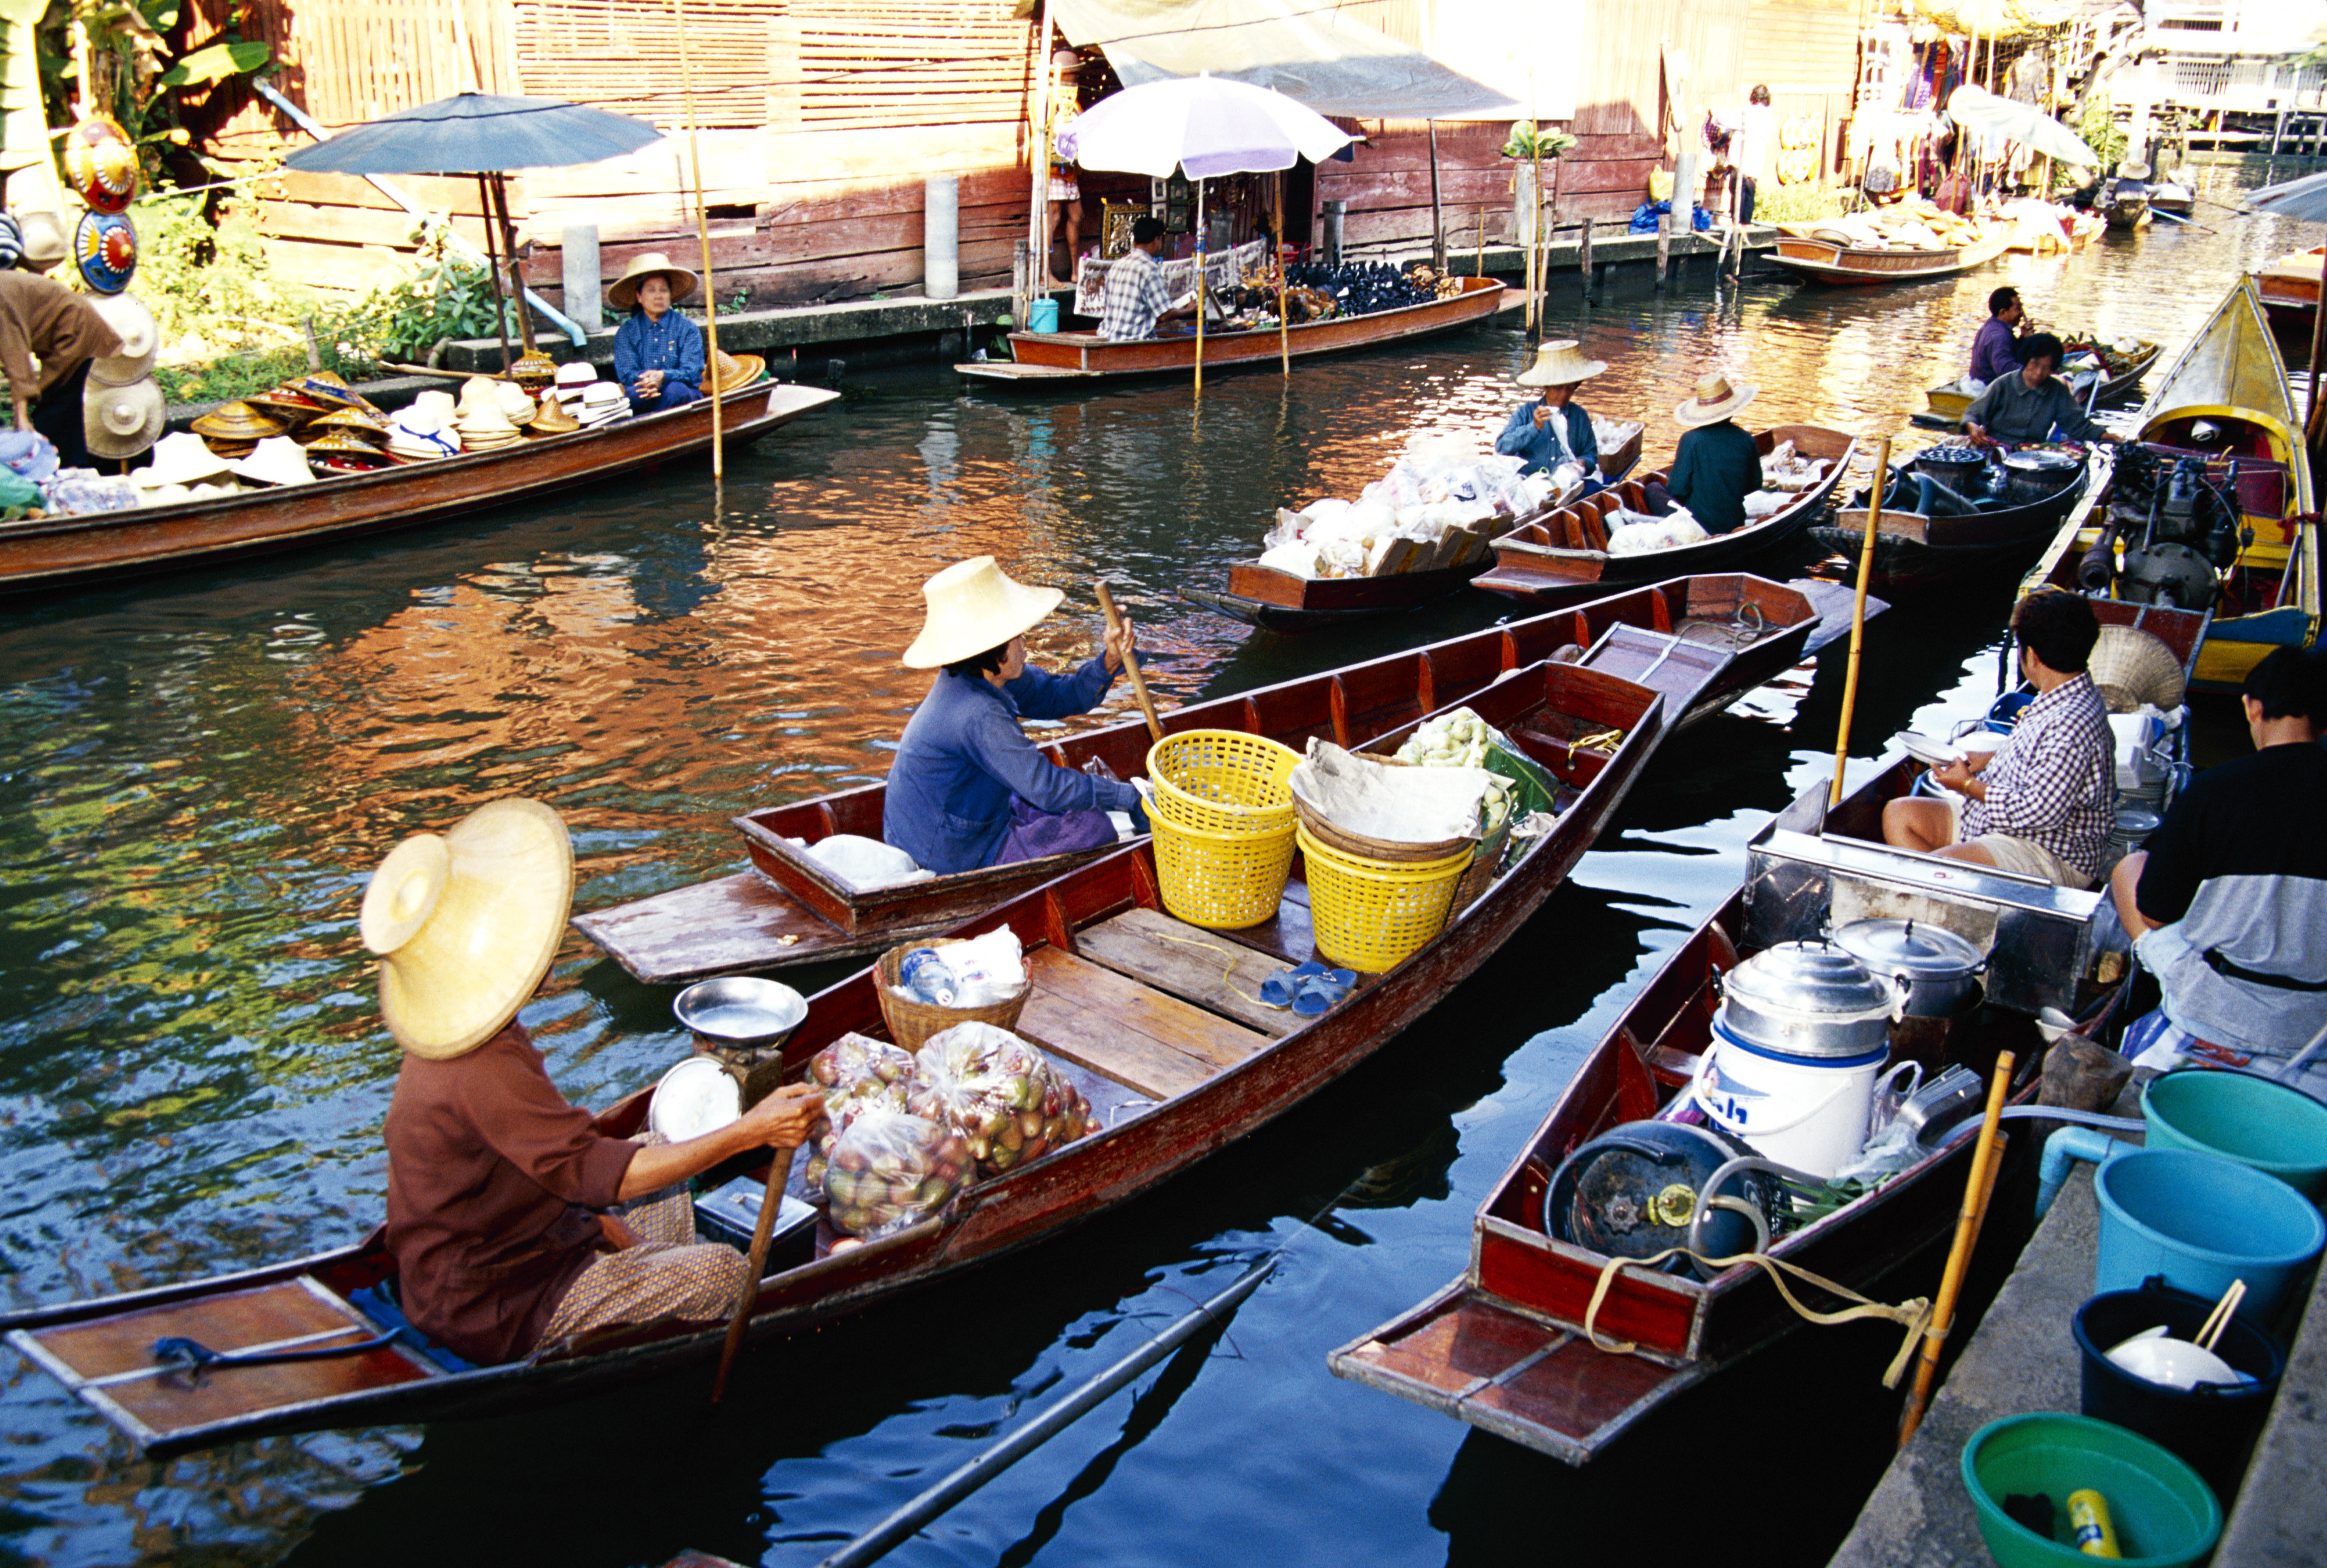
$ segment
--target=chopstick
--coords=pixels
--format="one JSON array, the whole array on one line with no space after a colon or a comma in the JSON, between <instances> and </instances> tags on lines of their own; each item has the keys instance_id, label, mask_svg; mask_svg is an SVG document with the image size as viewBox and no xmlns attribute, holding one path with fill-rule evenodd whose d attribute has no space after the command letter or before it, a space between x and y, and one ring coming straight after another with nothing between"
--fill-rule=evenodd
<instances>
[{"instance_id":1,"label":"chopstick","mask_svg":"<svg viewBox=\"0 0 2327 1568\"><path fill-rule=\"evenodd\" d=\"M2211 1352L2248 1289L2243 1279L2235 1279L2199 1328L2192 1339L2200 1347Z\"/></svg>"}]
</instances>

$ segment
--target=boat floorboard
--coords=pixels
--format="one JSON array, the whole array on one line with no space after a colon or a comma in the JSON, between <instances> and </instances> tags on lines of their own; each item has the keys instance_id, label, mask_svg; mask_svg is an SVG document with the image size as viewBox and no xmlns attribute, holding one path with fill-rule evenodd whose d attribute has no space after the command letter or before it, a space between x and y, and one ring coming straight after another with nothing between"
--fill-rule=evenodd
<instances>
[{"instance_id":1,"label":"boat floorboard","mask_svg":"<svg viewBox=\"0 0 2327 1568\"><path fill-rule=\"evenodd\" d=\"M1706 622L1685 621L1674 633L1666 634L1621 623L1611 626L1594 649L1581 661L1587 667L1656 688L1670 696L1676 714L1686 713L1704 686L1729 665L1741 649L1725 623L1720 625L1720 642L1691 639L1690 629Z\"/></svg>"},{"instance_id":2,"label":"boat floorboard","mask_svg":"<svg viewBox=\"0 0 2327 1568\"><path fill-rule=\"evenodd\" d=\"M1197 1087L1223 1068L1233 1066L1268 1045L1268 1038L1111 969L1045 946L1027 954L1032 991L1015 1031L1055 1055L1160 1100Z\"/></svg>"},{"instance_id":3,"label":"boat floorboard","mask_svg":"<svg viewBox=\"0 0 2327 1568\"><path fill-rule=\"evenodd\" d=\"M1078 956L1204 1009L1273 1036L1283 1036L1302 1022L1286 1008L1273 1008L1257 1000L1263 981L1282 966L1277 960L1219 933L1190 926L1154 910L1135 908L1076 933Z\"/></svg>"},{"instance_id":4,"label":"boat floorboard","mask_svg":"<svg viewBox=\"0 0 2327 1568\"><path fill-rule=\"evenodd\" d=\"M676 984L721 975L879 953L901 942L946 928L945 919L854 935L842 931L755 872L746 872L576 916L571 923L638 979L650 984Z\"/></svg>"}]
</instances>

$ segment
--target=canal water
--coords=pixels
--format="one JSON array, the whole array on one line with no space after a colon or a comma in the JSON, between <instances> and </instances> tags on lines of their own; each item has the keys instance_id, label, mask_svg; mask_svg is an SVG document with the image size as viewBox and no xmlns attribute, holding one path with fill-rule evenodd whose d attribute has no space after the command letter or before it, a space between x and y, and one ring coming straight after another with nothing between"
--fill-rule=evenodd
<instances>
[{"instance_id":1,"label":"canal water","mask_svg":"<svg viewBox=\"0 0 2327 1568\"><path fill-rule=\"evenodd\" d=\"M1198 411L1183 387L1066 396L988 393L935 368L849 380L846 400L735 458L721 494L695 469L328 550L0 607L0 1299L20 1305L169 1283L351 1242L377 1221L386 1174L379 1134L397 1066L354 925L363 879L393 843L506 793L548 800L572 826L585 910L734 870L734 813L875 778L926 680L898 667L928 574L978 552L1069 597L1033 640L1052 666L1083 656L1102 578L1135 619L1159 701L1222 694L1492 622L1504 606L1480 594L1347 633L1292 640L1249 633L1175 598L1249 555L1276 506L1358 492L1416 431L1491 432L1528 351L1512 317L1423 346L1212 380ZM696 1374L530 1416L278 1439L149 1464L14 1354L0 1358L0 1562L92 1563L659 1563L690 1545L748 1563L809 1564L1275 1248L1279 1270L1238 1314L899 1550L899 1563L1314 1563L1696 1559L1711 1540L1769 1561L1821 1561L1879 1471L1896 1402L1876 1386L1894 1338L1869 1326L1806 1332L1658 1415L1582 1473L1326 1374L1324 1354L1434 1291L1463 1267L1472 1211L1633 988L1739 880L1744 839L1831 765L1841 660L1832 658L1667 748L1593 852L1530 926L1411 1032L1312 1101L1153 1194L1020 1257L785 1347L754 1349L715 1414ZM2312 238L2297 227L2201 206L2202 229L2155 228L2066 258L2013 257L1959 279L1876 292L1823 292L1777 281L1554 306L1554 324L1612 366L1584 394L1598 413L1646 417L1652 462L1675 439L1670 409L1715 365L1762 388L1750 419L1891 432L1961 367L1992 287L2017 284L2040 320L2181 344L2238 275ZM1897 730L1973 709L1992 691L2010 584L1997 582L1874 623L1852 751L1872 759ZM571 1098L597 1105L649 1081L687 1049L668 1004L573 938L525 1017Z\"/></svg>"}]
</instances>

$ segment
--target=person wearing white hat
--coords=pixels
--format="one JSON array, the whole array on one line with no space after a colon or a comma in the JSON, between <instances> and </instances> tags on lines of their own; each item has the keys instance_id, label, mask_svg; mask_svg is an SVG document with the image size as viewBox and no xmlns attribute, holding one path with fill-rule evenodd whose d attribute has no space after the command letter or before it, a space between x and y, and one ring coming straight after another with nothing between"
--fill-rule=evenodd
<instances>
[{"instance_id":1,"label":"person wearing white hat","mask_svg":"<svg viewBox=\"0 0 2327 1568\"><path fill-rule=\"evenodd\" d=\"M608 303L630 314L617 330L612 349L616 378L629 393L634 411L643 414L682 406L700 398L706 360L702 329L671 307L694 294L698 285L696 275L656 251L635 257L607 292Z\"/></svg>"},{"instance_id":2,"label":"person wearing white hat","mask_svg":"<svg viewBox=\"0 0 2327 1568\"><path fill-rule=\"evenodd\" d=\"M377 956L382 1018L405 1053L383 1132L388 1153L386 1245L396 1260L401 1311L424 1335L474 1363L500 1364L593 1329L670 1318L715 1322L732 1313L749 1274L745 1256L726 1245L696 1243L687 1180L722 1162L762 1148L799 1147L823 1111L814 1085L784 1086L724 1126L675 1144L607 1137L558 1092L518 1013L547 973L563 938L572 889L571 842L557 813L537 801L511 798L489 802L444 834L407 837L380 863L365 891L359 929L365 946Z\"/></svg>"},{"instance_id":3,"label":"person wearing white hat","mask_svg":"<svg viewBox=\"0 0 2327 1568\"><path fill-rule=\"evenodd\" d=\"M1718 536L1735 530L1745 523L1743 498L1763 487L1761 454L1756 438L1731 420L1758 396L1758 387L1732 384L1724 373L1715 372L1699 378L1694 396L1676 407L1674 420L1683 427L1667 487L1672 501L1684 505L1707 532Z\"/></svg>"},{"instance_id":4,"label":"person wearing white hat","mask_svg":"<svg viewBox=\"0 0 2327 1568\"><path fill-rule=\"evenodd\" d=\"M13 234L17 253L0 272L0 373L5 373L13 402L15 429L40 431L55 445L64 467L94 466L83 430L85 390L92 361L121 353L123 340L89 297L18 266L23 246L23 231L12 217L0 230L0 256L7 252L7 237Z\"/></svg>"},{"instance_id":5,"label":"person wearing white hat","mask_svg":"<svg viewBox=\"0 0 2327 1568\"><path fill-rule=\"evenodd\" d=\"M1134 649L1134 631L1128 621L1105 634L1098 653L1069 677L1029 667L1024 634L1051 613L1064 598L1061 590L1026 587L1010 579L989 555L956 564L927 580L925 625L902 660L909 668L940 670L905 729L888 778L882 836L928 871L945 874L1111 844L1117 836L1107 812L1126 810L1144 831L1140 793L1131 785L1051 764L1021 729L1020 718L1061 719L1088 712L1100 701Z\"/></svg>"},{"instance_id":6,"label":"person wearing white hat","mask_svg":"<svg viewBox=\"0 0 2327 1568\"><path fill-rule=\"evenodd\" d=\"M1582 381L1603 373L1609 367L1583 354L1578 342L1571 340L1542 343L1536 363L1514 378L1519 386L1540 389L1539 399L1519 405L1493 444L1495 452L1525 459L1521 473L1547 472L1570 461L1581 465L1589 482L1585 494L1597 488L1598 453L1592 418L1574 397Z\"/></svg>"}]
</instances>

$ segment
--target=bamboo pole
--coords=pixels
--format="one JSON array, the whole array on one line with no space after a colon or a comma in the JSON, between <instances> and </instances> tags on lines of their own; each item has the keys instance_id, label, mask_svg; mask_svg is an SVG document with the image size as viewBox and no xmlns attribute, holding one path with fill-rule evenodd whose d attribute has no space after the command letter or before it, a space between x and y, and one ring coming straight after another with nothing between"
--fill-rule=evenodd
<instances>
[{"instance_id":1,"label":"bamboo pole","mask_svg":"<svg viewBox=\"0 0 2327 1568\"><path fill-rule=\"evenodd\" d=\"M1047 191L1051 152L1050 130L1056 72L1050 62L1054 32L1051 0L1042 0L1034 64L1039 74L1031 148L1032 177L1030 219L1030 248L1036 269L1029 274L1027 303L1038 286L1048 283L1050 276ZM1023 305L1019 328L1024 328Z\"/></svg>"},{"instance_id":2,"label":"bamboo pole","mask_svg":"<svg viewBox=\"0 0 2327 1568\"><path fill-rule=\"evenodd\" d=\"M1839 806L1843 796L1844 776L1862 656L1864 629L1873 555L1881 516L1891 440L1887 435L1878 443L1855 593L1849 658L1836 746L1835 768L1828 805Z\"/></svg>"},{"instance_id":3,"label":"bamboo pole","mask_svg":"<svg viewBox=\"0 0 2327 1568\"><path fill-rule=\"evenodd\" d=\"M1206 181L1199 178L1196 208L1196 234L1194 281L1197 322L1195 339L1194 396L1200 401L1202 384L1204 339L1209 301L1206 273L1205 193Z\"/></svg>"},{"instance_id":4,"label":"bamboo pole","mask_svg":"<svg viewBox=\"0 0 2327 1568\"><path fill-rule=\"evenodd\" d=\"M491 193L491 175L481 172L477 176L487 244L487 266L491 292L494 305L494 318L503 361L503 376L507 376L511 368L511 360L494 228Z\"/></svg>"},{"instance_id":5,"label":"bamboo pole","mask_svg":"<svg viewBox=\"0 0 2327 1568\"><path fill-rule=\"evenodd\" d=\"M1138 666L1135 649L1126 649L1125 666L1152 741L1160 742L1164 738L1159 715ZM1120 620L1108 583L1102 580L1096 583L1097 595L1104 614L1107 628L1111 632L1120 625Z\"/></svg>"},{"instance_id":6,"label":"bamboo pole","mask_svg":"<svg viewBox=\"0 0 2327 1568\"><path fill-rule=\"evenodd\" d=\"M1289 323L1287 300L1288 293L1286 273L1289 265L1285 227L1287 209L1285 173L1280 173L1276 193L1276 231L1273 240L1276 255L1280 329L1281 375L1289 381Z\"/></svg>"},{"instance_id":7,"label":"bamboo pole","mask_svg":"<svg viewBox=\"0 0 2327 1568\"><path fill-rule=\"evenodd\" d=\"M1981 1129L1975 1148L1955 1237L1946 1265L1911 1395L1902 1415L1899 1443L1902 1449L1919 1427L1930 1397L1944 1342L1949 1330L1972 1247L1984 1219L1988 1196L1992 1190L1998 1125L2014 1065L2014 1052L2002 1051L1996 1059Z\"/></svg>"},{"instance_id":8,"label":"bamboo pole","mask_svg":"<svg viewBox=\"0 0 2327 1568\"><path fill-rule=\"evenodd\" d=\"M711 457L715 488L724 485L723 400L718 385L717 296L707 227L707 210L705 200L696 117L689 69L683 0L673 0L677 46L689 145L702 263L706 340L705 377L711 403ZM736 1330L730 1333L729 1358L740 1334L740 1315Z\"/></svg>"}]
</instances>

